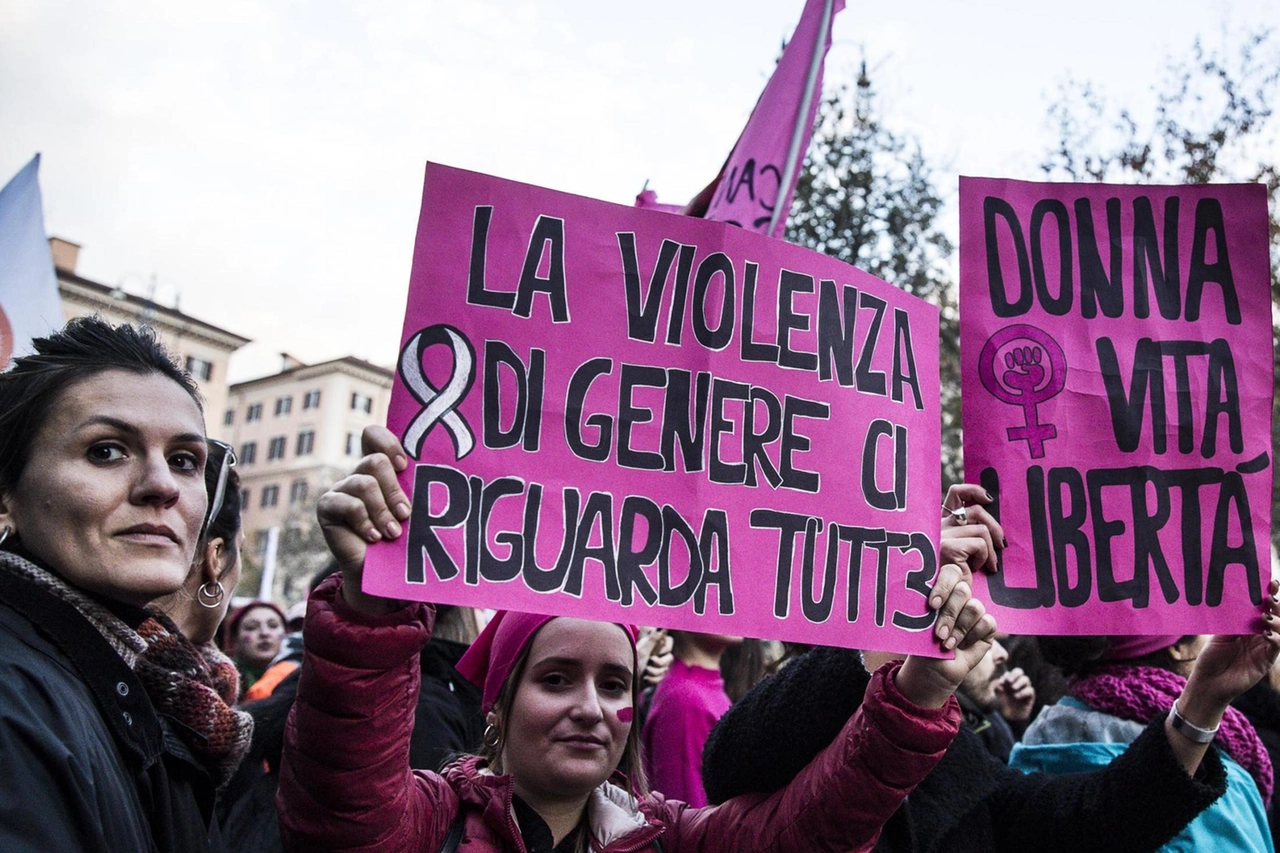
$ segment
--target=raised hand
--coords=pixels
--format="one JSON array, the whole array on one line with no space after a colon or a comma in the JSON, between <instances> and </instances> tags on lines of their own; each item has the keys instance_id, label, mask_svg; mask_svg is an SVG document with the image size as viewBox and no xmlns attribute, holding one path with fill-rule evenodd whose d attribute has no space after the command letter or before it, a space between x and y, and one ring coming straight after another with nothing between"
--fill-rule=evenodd
<instances>
[{"instance_id":1,"label":"raised hand","mask_svg":"<svg viewBox=\"0 0 1280 853\"><path fill-rule=\"evenodd\" d=\"M367 454L357 465L354 472L337 483L321 497L317 505L317 517L326 542L344 576L343 596L354 608L371 613L386 613L400 606L401 602L367 595L360 588L368 545L386 539L394 539L402 534L401 523L410 517L410 503L397 481L396 474L407 466L408 459L394 436L384 427L366 427L361 444Z\"/></svg>"},{"instance_id":2,"label":"raised hand","mask_svg":"<svg viewBox=\"0 0 1280 853\"><path fill-rule=\"evenodd\" d=\"M996 694L999 704L999 712L1007 721L1020 723L1029 721L1035 704L1036 692L1033 683L1021 668L1015 667L1001 676L996 685Z\"/></svg>"},{"instance_id":3,"label":"raised hand","mask_svg":"<svg viewBox=\"0 0 1280 853\"><path fill-rule=\"evenodd\" d=\"M1202 729L1215 730L1221 721L1230 702L1269 674L1280 653L1280 582L1272 579L1257 628L1253 634L1234 636L1214 636L1199 655L1182 693L1176 702L1179 713L1187 722ZM1165 722L1166 735L1178 761L1189 774L1195 773L1209 745L1186 737L1177 731L1171 713Z\"/></svg>"},{"instance_id":4,"label":"raised hand","mask_svg":"<svg viewBox=\"0 0 1280 853\"><path fill-rule=\"evenodd\" d=\"M934 628L935 636L946 650L955 651L954 659L939 659L908 656L897 676L898 687L908 699L923 707L941 707L972 669L980 662L990 649L997 630L994 617L987 613L982 602L972 597L970 581L964 578L964 570L955 565L944 565L939 573L939 580L931 594L931 604L940 597L939 616Z\"/></svg>"},{"instance_id":5,"label":"raised hand","mask_svg":"<svg viewBox=\"0 0 1280 853\"><path fill-rule=\"evenodd\" d=\"M1280 654L1280 581L1272 580L1268 590L1270 596L1265 602L1257 630L1254 634L1229 636L1218 635L1211 638L1196 660L1187 688L1199 702L1212 703L1224 707L1267 675ZM1189 712L1189 708L1183 708L1184 715Z\"/></svg>"},{"instance_id":6,"label":"raised hand","mask_svg":"<svg viewBox=\"0 0 1280 853\"><path fill-rule=\"evenodd\" d=\"M1002 527L984 507L994 501L982 487L974 484L958 484L950 487L942 505L943 517L941 529L940 564L952 563L963 567L971 572L980 568L989 573L997 571L999 567L999 553L1007 544Z\"/></svg>"}]
</instances>

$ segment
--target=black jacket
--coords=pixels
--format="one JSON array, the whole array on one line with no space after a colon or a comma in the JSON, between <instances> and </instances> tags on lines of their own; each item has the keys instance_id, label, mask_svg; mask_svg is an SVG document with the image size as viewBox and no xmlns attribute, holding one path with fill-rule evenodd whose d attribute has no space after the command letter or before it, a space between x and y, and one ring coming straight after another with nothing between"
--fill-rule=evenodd
<instances>
[{"instance_id":1,"label":"black jacket","mask_svg":"<svg viewBox=\"0 0 1280 853\"><path fill-rule=\"evenodd\" d=\"M222 850L213 811L215 792L210 777L175 733L176 721L156 713L140 681L104 638L74 607L39 585L0 570L0 849L8 853L116 853L120 851L189 851Z\"/></svg>"},{"instance_id":2,"label":"black jacket","mask_svg":"<svg viewBox=\"0 0 1280 853\"><path fill-rule=\"evenodd\" d=\"M964 727L935 769L920 783L886 825L875 850L883 853L1035 850L1039 853L1131 853L1158 849L1226 790L1225 772L1215 750L1210 750L1194 779L1177 764L1159 718L1109 767L1095 772L1059 776L1028 774L1007 767L989 753L979 737ZM722 717L707 740L703 756L702 780L713 803L747 792L770 792L784 786L821 749L827 745L860 704L869 678L857 651L818 648L790 662L779 674L760 683Z\"/></svg>"}]
</instances>

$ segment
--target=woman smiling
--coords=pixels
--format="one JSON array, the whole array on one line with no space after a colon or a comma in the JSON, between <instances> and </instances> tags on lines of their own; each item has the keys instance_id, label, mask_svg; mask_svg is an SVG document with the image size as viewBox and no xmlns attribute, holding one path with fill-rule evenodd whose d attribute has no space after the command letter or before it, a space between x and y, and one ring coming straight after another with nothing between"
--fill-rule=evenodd
<instances>
[{"instance_id":1,"label":"woman smiling","mask_svg":"<svg viewBox=\"0 0 1280 853\"><path fill-rule=\"evenodd\" d=\"M844 851L868 849L911 789L931 769L956 734L960 717L953 691L988 648L996 627L953 566L944 567L936 593L942 609L937 628L956 653L953 661L916 658L884 666L869 685L862 707L832 746L814 758L792 784L771 796L747 796L701 810L647 791L633 718L639 686L635 629L628 625L510 612L498 613L458 664L458 671L482 689L487 726L482 754L455 761L438 774L409 769L409 744L419 680L418 652L430 637L435 614L429 606L371 597L360 588L367 543L400 536L410 506L395 477L409 462L402 447L385 428L366 429L367 456L318 503L320 524L342 572L317 588L308 606L303 670L287 734L278 800L285 848L297 851L379 850L388 853L429 853L454 849L468 853L634 853L655 850L677 853Z\"/></svg>"},{"instance_id":2,"label":"woman smiling","mask_svg":"<svg viewBox=\"0 0 1280 853\"><path fill-rule=\"evenodd\" d=\"M35 344L35 351L0 376L0 710L0 849L15 851L203 850L221 847L212 814L215 787L229 776L248 742L250 722L227 706L211 677L209 665L169 618L145 608L150 601L177 591L187 577L205 521L207 448L202 411L194 385L148 331L83 318Z\"/></svg>"}]
</instances>

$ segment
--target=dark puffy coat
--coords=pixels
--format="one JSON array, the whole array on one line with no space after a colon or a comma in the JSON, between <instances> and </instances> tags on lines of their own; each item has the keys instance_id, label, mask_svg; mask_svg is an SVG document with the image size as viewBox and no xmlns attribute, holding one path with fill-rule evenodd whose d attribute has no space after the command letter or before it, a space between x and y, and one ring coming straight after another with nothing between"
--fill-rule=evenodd
<instances>
[{"instance_id":1,"label":"dark puffy coat","mask_svg":"<svg viewBox=\"0 0 1280 853\"><path fill-rule=\"evenodd\" d=\"M875 851L895 853L1035 850L1039 853L1134 853L1158 849L1226 791L1226 774L1215 750L1210 750L1193 779L1178 765L1164 733L1162 715L1110 766L1094 772L1061 776L1026 774L1007 767L990 754L978 736L963 728L943 758L886 825ZM712 802L750 792L769 792L789 783L808 758L827 746L860 703L870 678L857 651L818 648L790 662L781 672L756 686L721 719L708 740L703 756L703 780Z\"/></svg>"},{"instance_id":2,"label":"dark puffy coat","mask_svg":"<svg viewBox=\"0 0 1280 853\"><path fill-rule=\"evenodd\" d=\"M213 815L215 793L210 777L170 727L178 723L156 714L141 682L97 630L74 607L37 585L7 572L0 572L0 849L8 853L107 853L154 851L181 853L222 849Z\"/></svg>"},{"instance_id":3,"label":"dark puffy coat","mask_svg":"<svg viewBox=\"0 0 1280 853\"><path fill-rule=\"evenodd\" d=\"M377 850L386 853L435 853L458 813L465 815L460 853L523 850L511 811L512 778L488 773L473 759L448 766L442 774L409 770L408 751L421 669L417 655L430 636L432 610L420 604L377 619L354 612L340 597L340 578L321 585L312 596L306 623L306 653L297 699L289 721L278 799L285 850L304 851ZM870 849L882 825L947 747L959 726L959 708L953 700L937 711L917 708L898 693L889 667L872 677L863 706L834 741L782 792L738 798L717 808L695 809L655 794L638 801L608 782L593 793L587 817L605 853L643 850L659 837L666 853L845 851Z\"/></svg>"}]
</instances>

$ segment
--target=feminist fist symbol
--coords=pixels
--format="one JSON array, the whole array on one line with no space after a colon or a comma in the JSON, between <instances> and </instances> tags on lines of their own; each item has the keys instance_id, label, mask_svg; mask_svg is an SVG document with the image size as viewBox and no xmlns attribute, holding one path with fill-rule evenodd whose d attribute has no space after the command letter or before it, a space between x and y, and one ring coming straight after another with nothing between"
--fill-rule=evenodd
<instances>
[{"instance_id":1,"label":"feminist fist symbol","mask_svg":"<svg viewBox=\"0 0 1280 853\"><path fill-rule=\"evenodd\" d=\"M402 444L411 457L420 458L422 445L427 435L437 423L443 424L454 444L456 458L461 459L470 453L474 446L474 438L467 423L456 410L471 388L475 375L475 352L469 340L458 330L446 324L437 324L418 331L403 349L400 360L400 375L408 390L423 407L413 419L402 436ZM424 375L423 360L427 347L443 344L452 350L454 364L452 373L442 388L436 389Z\"/></svg>"},{"instance_id":2,"label":"feminist fist symbol","mask_svg":"<svg viewBox=\"0 0 1280 853\"><path fill-rule=\"evenodd\" d=\"M1044 331L1028 325L1013 325L999 331L988 339L979 357L979 376L985 388L1000 401L1023 408L1025 425L1007 429L1009 441L1027 440L1032 459L1044 457L1044 441L1056 437L1056 427L1051 424L1040 424L1038 417L1038 405L1057 395L1064 389L1067 367L1065 353L1057 342ZM1007 370L997 379L995 368L996 358L1007 345L1016 341L1025 341L1031 345L1015 346L1004 353L1003 360Z\"/></svg>"},{"instance_id":3,"label":"feminist fist symbol","mask_svg":"<svg viewBox=\"0 0 1280 853\"><path fill-rule=\"evenodd\" d=\"M1029 399L1043 380L1045 373L1041 363L1043 350L1038 346L1031 347L1017 347L1004 355L1005 364L1010 369L1003 375L1004 385L1018 389L1020 398Z\"/></svg>"}]
</instances>

